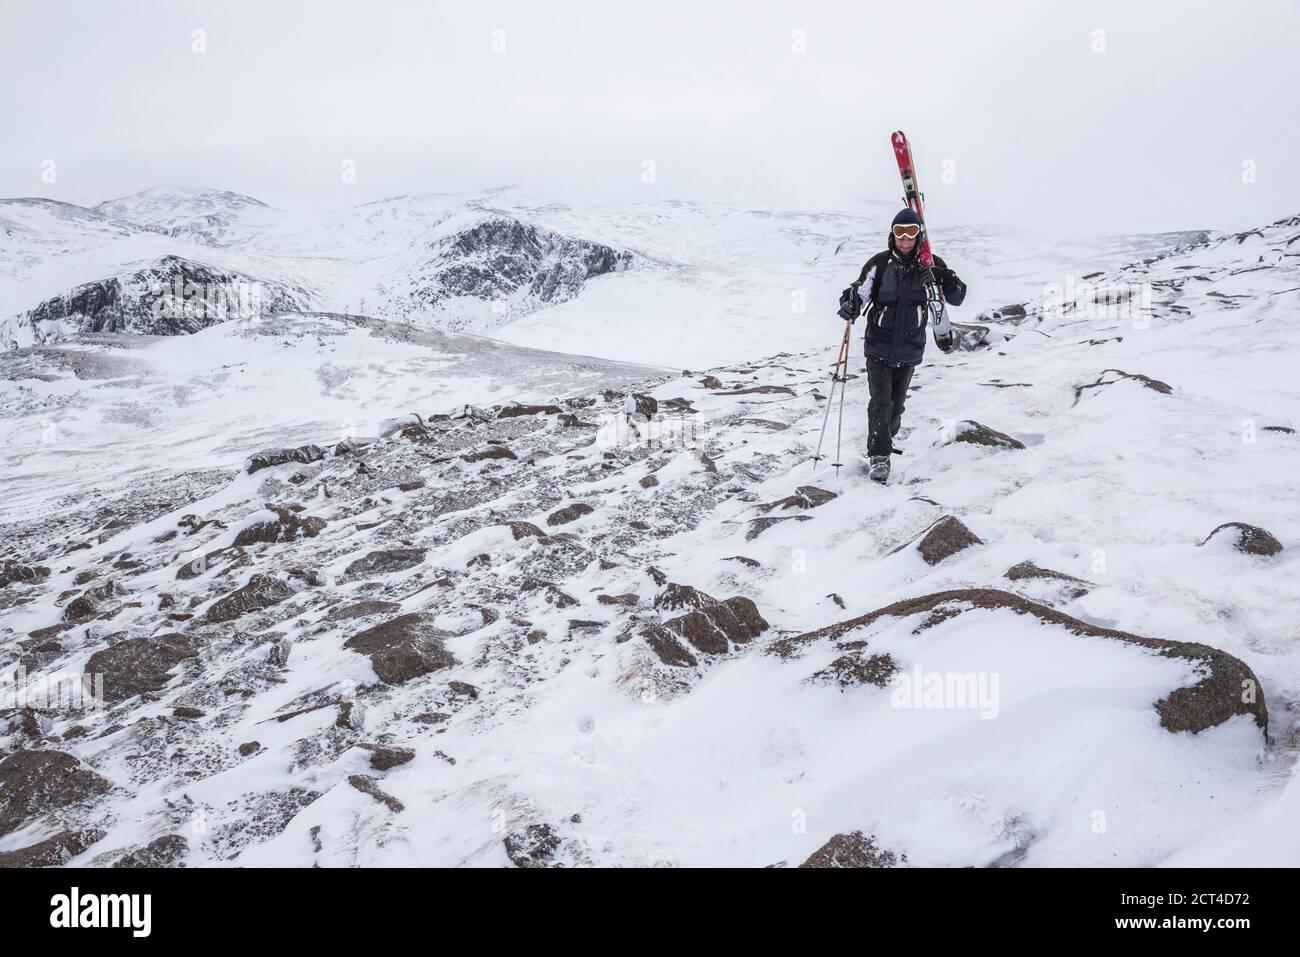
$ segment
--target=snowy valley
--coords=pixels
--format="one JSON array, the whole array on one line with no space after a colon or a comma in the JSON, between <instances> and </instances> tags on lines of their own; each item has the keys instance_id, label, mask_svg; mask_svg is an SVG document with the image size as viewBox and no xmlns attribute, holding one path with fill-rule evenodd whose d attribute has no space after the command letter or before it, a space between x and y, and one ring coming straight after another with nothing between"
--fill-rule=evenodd
<instances>
[{"instance_id":1,"label":"snowy valley","mask_svg":"<svg viewBox=\"0 0 1300 957\"><path fill-rule=\"evenodd\" d=\"M86 208L43 200L0 200L0 429L6 462L0 587L0 861L9 865L974 866L1297 864L1295 757L1300 678L1300 441L1292 357L1300 347L1300 216L1240 234L1184 233L1082 239L985 226L934 226L939 251L970 285L957 353L929 349L913 380L893 478L882 488L861 474L867 396L856 329L840 470L811 462L825 415L839 291L883 242L892 203L830 213L671 202L571 207L502 189L472 196L409 196L323 213L290 213L230 192L161 189ZM159 308L159 291L186 286L258 294L252 315ZM26 701L82 687L85 674L101 706Z\"/></svg>"}]
</instances>

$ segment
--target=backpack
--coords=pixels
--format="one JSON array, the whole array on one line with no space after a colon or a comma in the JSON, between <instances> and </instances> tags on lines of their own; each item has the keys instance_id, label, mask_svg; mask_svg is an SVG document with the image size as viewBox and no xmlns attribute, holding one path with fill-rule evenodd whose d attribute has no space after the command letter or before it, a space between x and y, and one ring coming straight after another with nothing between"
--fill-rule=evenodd
<instances>
[{"instance_id":1,"label":"backpack","mask_svg":"<svg viewBox=\"0 0 1300 957\"><path fill-rule=\"evenodd\" d=\"M868 301L874 304L880 290L883 279L884 269L890 258L891 252L887 250L875 255L865 263L860 273L857 284L859 288L866 276L875 267L869 292Z\"/></svg>"}]
</instances>

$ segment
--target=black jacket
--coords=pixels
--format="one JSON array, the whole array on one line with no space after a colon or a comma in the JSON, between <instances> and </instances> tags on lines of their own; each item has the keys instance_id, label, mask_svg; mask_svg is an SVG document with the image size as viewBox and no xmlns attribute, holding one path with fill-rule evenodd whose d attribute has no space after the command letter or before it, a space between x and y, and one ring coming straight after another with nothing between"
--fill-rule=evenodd
<instances>
[{"instance_id":1,"label":"black jacket","mask_svg":"<svg viewBox=\"0 0 1300 957\"><path fill-rule=\"evenodd\" d=\"M895 252L891 238L889 252L875 257L864 265L858 280L859 288L868 292L865 315L867 322L864 349L866 355L875 357L894 365L920 363L924 352L928 317L925 307L924 270L920 266L915 251L905 259ZM934 274L948 305L959 306L966 296L966 286L939 257L934 256ZM874 272L881 269L878 283Z\"/></svg>"}]
</instances>

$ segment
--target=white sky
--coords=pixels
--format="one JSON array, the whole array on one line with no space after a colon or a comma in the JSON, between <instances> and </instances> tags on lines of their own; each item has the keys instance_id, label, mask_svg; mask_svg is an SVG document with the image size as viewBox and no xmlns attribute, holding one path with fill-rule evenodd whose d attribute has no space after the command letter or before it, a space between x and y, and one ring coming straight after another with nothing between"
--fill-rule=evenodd
<instances>
[{"instance_id":1,"label":"white sky","mask_svg":"<svg viewBox=\"0 0 1300 957\"><path fill-rule=\"evenodd\" d=\"M894 199L899 191L887 136L901 126L912 138L931 216L953 222L1042 222L1087 231L1123 232L1199 227L1244 228L1300 211L1300 140L1296 105L1300 2L1046 2L915 0L905 3L678 0L498 2L120 0L116 2L0 0L0 196L43 195L85 205L161 183L228 188L289 208L343 206L400 193L473 190L509 183L570 202L624 197L713 199L761 205L833 207L859 199ZM342 160L357 162L357 183L342 183ZM206 30L207 53L190 50L195 29ZM1244 160L1255 161L1257 183L1242 183ZM656 183L642 183L643 160L656 163ZM40 181L46 159L55 160L56 183ZM794 30L806 31L806 53L793 52ZM505 53L493 53L493 30L504 31ZM1095 29L1104 31L1105 52L1093 52ZM957 181L941 182L948 159Z\"/></svg>"}]
</instances>

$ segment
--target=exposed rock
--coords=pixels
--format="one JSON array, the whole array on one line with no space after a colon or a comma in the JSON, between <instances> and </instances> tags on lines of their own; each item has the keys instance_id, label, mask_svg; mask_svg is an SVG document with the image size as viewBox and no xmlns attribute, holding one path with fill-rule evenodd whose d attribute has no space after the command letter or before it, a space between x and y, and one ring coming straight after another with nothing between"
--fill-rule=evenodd
<instances>
[{"instance_id":1,"label":"exposed rock","mask_svg":"<svg viewBox=\"0 0 1300 957\"><path fill-rule=\"evenodd\" d=\"M545 532L537 526L527 522L521 521L509 521L511 522L501 523L510 528L513 538L517 541L529 537L544 539L547 537Z\"/></svg>"},{"instance_id":2,"label":"exposed rock","mask_svg":"<svg viewBox=\"0 0 1300 957\"><path fill-rule=\"evenodd\" d=\"M559 836L549 824L529 824L523 831L510 832L504 839L504 844L507 855L516 866L522 868L542 868L550 865L561 842Z\"/></svg>"},{"instance_id":3,"label":"exposed rock","mask_svg":"<svg viewBox=\"0 0 1300 957\"><path fill-rule=\"evenodd\" d=\"M527 592L542 590L546 602L558 608L572 607L580 603L577 599L563 591L552 582L529 578L524 580L519 587L521 592Z\"/></svg>"},{"instance_id":4,"label":"exposed rock","mask_svg":"<svg viewBox=\"0 0 1300 957\"><path fill-rule=\"evenodd\" d=\"M794 657L812 642L837 639L849 632L868 626L883 617L903 618L933 613L923 628L974 609L1009 609L1019 614L1027 614L1076 635L1112 639L1146 648L1166 656L1183 658L1200 664L1204 675L1197 684L1176 689L1154 704L1163 727L1172 732L1189 731L1198 732L1219 724L1236 714L1250 714L1266 733L1268 717L1263 690L1252 670L1245 663L1215 648L1197 643L1151 638L1091 624L1010 592L986 588L968 588L942 591L896 602L858 617L803 634L778 639L766 648L766 653L785 658ZM1254 696L1243 694L1243 689L1254 689Z\"/></svg>"},{"instance_id":5,"label":"exposed rock","mask_svg":"<svg viewBox=\"0 0 1300 957\"><path fill-rule=\"evenodd\" d=\"M624 412L629 415L640 415L648 417L658 413L658 403L656 399L648 394L632 393L624 399Z\"/></svg>"},{"instance_id":6,"label":"exposed rock","mask_svg":"<svg viewBox=\"0 0 1300 957\"><path fill-rule=\"evenodd\" d=\"M145 845L128 852L111 865L115 868L170 868L183 866L182 862L188 851L188 843L183 836L172 834L159 837Z\"/></svg>"},{"instance_id":7,"label":"exposed rock","mask_svg":"<svg viewBox=\"0 0 1300 957\"><path fill-rule=\"evenodd\" d=\"M402 615L362 631L346 641L344 646L369 657L377 676L387 684L399 684L418 676L455 665L457 660L442 644L448 634L432 625L429 617L421 612Z\"/></svg>"},{"instance_id":8,"label":"exposed rock","mask_svg":"<svg viewBox=\"0 0 1300 957\"><path fill-rule=\"evenodd\" d=\"M866 836L859 830L834 836L798 867L803 868L891 868L898 865L900 859L893 852L877 847L874 837Z\"/></svg>"},{"instance_id":9,"label":"exposed rock","mask_svg":"<svg viewBox=\"0 0 1300 957\"><path fill-rule=\"evenodd\" d=\"M1242 553L1261 556L1272 556L1282 551L1283 546L1271 533L1259 527L1239 522L1230 522L1219 525L1199 544L1204 547L1220 531L1229 530L1227 534L1235 535L1234 547Z\"/></svg>"},{"instance_id":10,"label":"exposed rock","mask_svg":"<svg viewBox=\"0 0 1300 957\"><path fill-rule=\"evenodd\" d=\"M711 654L724 654L730 651L731 644L746 644L767 629L769 625L761 616L752 600L739 596L719 601L693 587L670 583L655 599L655 608L663 610L691 609L685 614L663 622L663 627L683 638L700 651Z\"/></svg>"},{"instance_id":11,"label":"exposed rock","mask_svg":"<svg viewBox=\"0 0 1300 957\"><path fill-rule=\"evenodd\" d=\"M1048 569L1041 568L1031 561L1026 560L1021 562L1006 571L1005 577L1013 581L1024 580L1047 580L1061 583L1066 586L1066 594L1072 599L1082 597L1093 587L1091 583L1071 575Z\"/></svg>"},{"instance_id":12,"label":"exposed rock","mask_svg":"<svg viewBox=\"0 0 1300 957\"><path fill-rule=\"evenodd\" d=\"M344 579L366 578L398 572L417 566L424 562L426 554L425 548L396 548L372 551L349 564L343 574Z\"/></svg>"},{"instance_id":13,"label":"exposed rock","mask_svg":"<svg viewBox=\"0 0 1300 957\"><path fill-rule=\"evenodd\" d=\"M294 448L270 449L256 453L248 458L245 465L247 473L251 474L263 469L291 463L309 464L324 458L325 452L318 446L310 444Z\"/></svg>"},{"instance_id":14,"label":"exposed rock","mask_svg":"<svg viewBox=\"0 0 1300 957\"><path fill-rule=\"evenodd\" d=\"M236 536L233 545L237 547L243 547L259 543L292 542L300 537L309 538L315 537L326 525L325 521L317 517L302 518L294 511L286 507L268 506L276 515L276 519L258 521L242 529Z\"/></svg>"},{"instance_id":15,"label":"exposed rock","mask_svg":"<svg viewBox=\"0 0 1300 957\"><path fill-rule=\"evenodd\" d=\"M552 512L547 519L547 525L554 526L570 523L585 515L592 513L595 509L589 504L578 502Z\"/></svg>"},{"instance_id":16,"label":"exposed rock","mask_svg":"<svg viewBox=\"0 0 1300 957\"><path fill-rule=\"evenodd\" d=\"M643 488L650 488L660 485L658 478L652 474L649 474L642 477L639 481L639 485Z\"/></svg>"},{"instance_id":17,"label":"exposed rock","mask_svg":"<svg viewBox=\"0 0 1300 957\"><path fill-rule=\"evenodd\" d=\"M958 423L955 441L993 447L1011 449L1025 449L1024 444L1018 440L1001 432L992 429L972 420L964 420Z\"/></svg>"},{"instance_id":18,"label":"exposed rock","mask_svg":"<svg viewBox=\"0 0 1300 957\"><path fill-rule=\"evenodd\" d=\"M651 624L643 627L639 633L663 664L675 667L695 667L699 662L678 639L676 635L662 625Z\"/></svg>"},{"instance_id":19,"label":"exposed rock","mask_svg":"<svg viewBox=\"0 0 1300 957\"><path fill-rule=\"evenodd\" d=\"M258 741L251 741L240 744L237 752L242 756L246 757L256 753L262 748Z\"/></svg>"},{"instance_id":20,"label":"exposed rock","mask_svg":"<svg viewBox=\"0 0 1300 957\"><path fill-rule=\"evenodd\" d=\"M63 608L63 617L66 622L79 623L87 621L99 614L107 601L122 594L122 590L110 580L90 589L68 602Z\"/></svg>"},{"instance_id":21,"label":"exposed rock","mask_svg":"<svg viewBox=\"0 0 1300 957\"><path fill-rule=\"evenodd\" d=\"M110 790L110 782L82 765L73 755L58 750L21 750L0 761L0 837L15 830L34 815L47 813L105 793Z\"/></svg>"},{"instance_id":22,"label":"exposed rock","mask_svg":"<svg viewBox=\"0 0 1300 957\"><path fill-rule=\"evenodd\" d=\"M498 460L502 459L517 460L517 455L504 445L489 445L486 449L460 456L464 462L472 463L487 460Z\"/></svg>"},{"instance_id":23,"label":"exposed rock","mask_svg":"<svg viewBox=\"0 0 1300 957\"><path fill-rule=\"evenodd\" d=\"M187 706L178 706L173 709L173 716L179 719L188 720L194 720L204 716L205 712L200 709Z\"/></svg>"},{"instance_id":24,"label":"exposed rock","mask_svg":"<svg viewBox=\"0 0 1300 957\"><path fill-rule=\"evenodd\" d=\"M761 563L754 559L740 555L726 557L724 560L737 561L748 567L753 568L761 567Z\"/></svg>"},{"instance_id":25,"label":"exposed rock","mask_svg":"<svg viewBox=\"0 0 1300 957\"><path fill-rule=\"evenodd\" d=\"M746 540L750 542L763 532L777 524L789 521L809 521L812 517L805 515L794 515L790 516L770 516L752 519L749 523L750 527L746 534Z\"/></svg>"},{"instance_id":26,"label":"exposed rock","mask_svg":"<svg viewBox=\"0 0 1300 957\"><path fill-rule=\"evenodd\" d=\"M505 418L536 415L562 414L563 410L560 406L550 404L544 405L526 405L517 403L502 408L498 413L497 418Z\"/></svg>"},{"instance_id":27,"label":"exposed rock","mask_svg":"<svg viewBox=\"0 0 1300 957\"><path fill-rule=\"evenodd\" d=\"M293 595L293 590L279 579L268 575L254 574L245 585L213 603L204 616L204 620L213 623L228 622L247 614L262 610L280 603Z\"/></svg>"},{"instance_id":28,"label":"exposed rock","mask_svg":"<svg viewBox=\"0 0 1300 957\"><path fill-rule=\"evenodd\" d=\"M395 813L401 813L404 809L404 805L396 798L381 790L374 779L365 775L355 774L348 777L348 783L359 791L369 795Z\"/></svg>"},{"instance_id":29,"label":"exposed rock","mask_svg":"<svg viewBox=\"0 0 1300 957\"><path fill-rule=\"evenodd\" d=\"M160 691L171 679L170 671L182 662L197 655L198 651L193 638L177 633L168 633L160 635L126 639L93 654L86 663L84 679L88 688L94 690L98 679L102 679L104 702L114 704L138 695Z\"/></svg>"},{"instance_id":30,"label":"exposed rock","mask_svg":"<svg viewBox=\"0 0 1300 957\"><path fill-rule=\"evenodd\" d=\"M707 375L700 380L700 384L706 389L713 390L722 390L724 387L722 382L716 377L711 375Z\"/></svg>"},{"instance_id":31,"label":"exposed rock","mask_svg":"<svg viewBox=\"0 0 1300 957\"><path fill-rule=\"evenodd\" d=\"M0 868L28 868L61 867L105 836L105 832L100 830L80 830L76 831L66 831L32 845L8 852L0 852Z\"/></svg>"},{"instance_id":32,"label":"exposed rock","mask_svg":"<svg viewBox=\"0 0 1300 957\"><path fill-rule=\"evenodd\" d=\"M824 504L836 498L838 494L810 485L804 485L797 488L795 493L782 499L758 505L757 508L764 513L768 513L776 509L812 509Z\"/></svg>"},{"instance_id":33,"label":"exposed rock","mask_svg":"<svg viewBox=\"0 0 1300 957\"><path fill-rule=\"evenodd\" d=\"M535 304L557 304L575 297L590 278L631 268L638 259L633 253L569 236L496 214L435 242L429 265L412 276L413 288L406 302L412 309L428 309L450 298L471 297L486 301L520 300L521 295Z\"/></svg>"},{"instance_id":34,"label":"exposed rock","mask_svg":"<svg viewBox=\"0 0 1300 957\"><path fill-rule=\"evenodd\" d=\"M370 765L373 770L385 771L409 762L414 759L415 753L413 749L393 747L364 743L358 746L371 752Z\"/></svg>"},{"instance_id":35,"label":"exposed rock","mask_svg":"<svg viewBox=\"0 0 1300 957\"><path fill-rule=\"evenodd\" d=\"M935 565L954 554L973 545L984 543L976 536L959 520L952 516L944 516L931 525L921 538L914 545L928 565ZM908 546L904 545L894 551L899 551Z\"/></svg>"},{"instance_id":36,"label":"exposed rock","mask_svg":"<svg viewBox=\"0 0 1300 957\"><path fill-rule=\"evenodd\" d=\"M1116 369L1105 369L1095 382L1076 387L1074 401L1076 405L1085 390L1112 384L1124 378L1136 380L1146 387L1162 394L1171 394L1172 388L1168 384L1141 374L1132 374ZM1111 373L1115 373L1113 377L1108 377Z\"/></svg>"},{"instance_id":37,"label":"exposed rock","mask_svg":"<svg viewBox=\"0 0 1300 957\"><path fill-rule=\"evenodd\" d=\"M378 600L363 600L343 605L335 606L325 615L325 620L332 621L345 621L380 614L391 614L401 610L401 603Z\"/></svg>"},{"instance_id":38,"label":"exposed rock","mask_svg":"<svg viewBox=\"0 0 1300 957\"><path fill-rule=\"evenodd\" d=\"M832 683L838 685L841 689L857 685L870 685L880 688L886 687L890 680L899 670L897 664L889 654L865 656L855 650L838 657L827 667L816 672L810 677L809 681Z\"/></svg>"},{"instance_id":39,"label":"exposed rock","mask_svg":"<svg viewBox=\"0 0 1300 957\"><path fill-rule=\"evenodd\" d=\"M639 597L634 593L628 593L620 595L599 594L597 597L597 602L605 605L617 605L627 607L632 607L639 603Z\"/></svg>"},{"instance_id":40,"label":"exposed rock","mask_svg":"<svg viewBox=\"0 0 1300 957\"><path fill-rule=\"evenodd\" d=\"M7 559L0 562L0 589L14 583L32 584L45 579L50 575L50 568L42 566L30 566L21 564L16 561Z\"/></svg>"}]
</instances>

